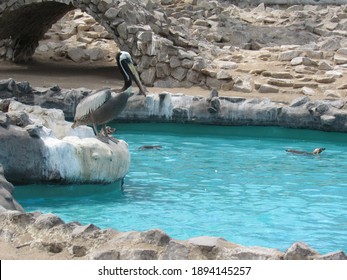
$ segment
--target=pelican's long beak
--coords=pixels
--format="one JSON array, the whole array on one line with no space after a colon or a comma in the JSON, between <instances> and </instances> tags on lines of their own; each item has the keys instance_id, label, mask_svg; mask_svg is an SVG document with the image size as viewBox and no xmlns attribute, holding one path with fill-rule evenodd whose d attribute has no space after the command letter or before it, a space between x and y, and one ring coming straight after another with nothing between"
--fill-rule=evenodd
<instances>
[{"instance_id":1,"label":"pelican's long beak","mask_svg":"<svg viewBox=\"0 0 347 280\"><path fill-rule=\"evenodd\" d=\"M137 71L133 63L129 62L128 65L134 80L138 87L140 91L140 93L146 96L147 89L143 86Z\"/></svg>"}]
</instances>

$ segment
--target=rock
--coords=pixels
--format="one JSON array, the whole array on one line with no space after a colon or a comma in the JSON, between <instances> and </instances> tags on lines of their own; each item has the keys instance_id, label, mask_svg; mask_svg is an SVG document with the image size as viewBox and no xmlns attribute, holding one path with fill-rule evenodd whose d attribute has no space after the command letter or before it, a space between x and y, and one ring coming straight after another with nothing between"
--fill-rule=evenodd
<instances>
[{"instance_id":1,"label":"rock","mask_svg":"<svg viewBox=\"0 0 347 280\"><path fill-rule=\"evenodd\" d=\"M230 248L226 248L221 251L220 255L217 255L218 260L219 259L244 260L279 260L283 259L283 253L277 250L268 248L258 247L250 247L238 246L234 246L234 248L228 249Z\"/></svg>"},{"instance_id":2,"label":"rock","mask_svg":"<svg viewBox=\"0 0 347 280\"><path fill-rule=\"evenodd\" d=\"M326 90L324 93L325 96L328 97L337 98L341 98L341 95L335 90Z\"/></svg>"},{"instance_id":3,"label":"rock","mask_svg":"<svg viewBox=\"0 0 347 280\"><path fill-rule=\"evenodd\" d=\"M258 90L259 93L278 93L279 91L279 89L277 87L265 84L264 84L260 85L260 86Z\"/></svg>"},{"instance_id":4,"label":"rock","mask_svg":"<svg viewBox=\"0 0 347 280\"><path fill-rule=\"evenodd\" d=\"M4 176L4 170L2 165L0 163L0 207L1 207L8 210L15 210L20 212L24 212L24 210L18 203L14 198L12 195L13 189L14 191L14 186L9 182L8 182Z\"/></svg>"},{"instance_id":5,"label":"rock","mask_svg":"<svg viewBox=\"0 0 347 280\"><path fill-rule=\"evenodd\" d=\"M302 64L302 63L304 59L302 56L297 56L299 57L294 57L290 62L291 65L294 66Z\"/></svg>"},{"instance_id":6,"label":"rock","mask_svg":"<svg viewBox=\"0 0 347 280\"><path fill-rule=\"evenodd\" d=\"M23 209L17 202L9 191L2 186L1 177L0 178L0 207L4 209L21 211L25 211Z\"/></svg>"},{"instance_id":7,"label":"rock","mask_svg":"<svg viewBox=\"0 0 347 280\"><path fill-rule=\"evenodd\" d=\"M84 50L83 50L79 48L73 48L69 50L67 54L69 58L75 62L81 62L83 59L85 55Z\"/></svg>"},{"instance_id":8,"label":"rock","mask_svg":"<svg viewBox=\"0 0 347 280\"><path fill-rule=\"evenodd\" d=\"M330 71L328 70L333 70L333 68L330 64L325 61L321 61L318 66L318 69L321 70Z\"/></svg>"},{"instance_id":9,"label":"rock","mask_svg":"<svg viewBox=\"0 0 347 280\"><path fill-rule=\"evenodd\" d=\"M292 102L289 106L291 107L295 107L302 106L302 105L307 103L310 102L310 98L306 96L304 97L300 97L296 99L293 101Z\"/></svg>"},{"instance_id":10,"label":"rock","mask_svg":"<svg viewBox=\"0 0 347 280\"><path fill-rule=\"evenodd\" d=\"M5 212L5 216L6 214L8 219L14 226L15 224L18 228L25 228L29 225L33 223L35 220L34 214L32 213L25 213L24 211L22 212L16 210L14 211L9 211Z\"/></svg>"},{"instance_id":11,"label":"rock","mask_svg":"<svg viewBox=\"0 0 347 280\"><path fill-rule=\"evenodd\" d=\"M217 72L216 77L219 80L227 80L232 79L232 74L229 72L225 70L221 70Z\"/></svg>"},{"instance_id":12,"label":"rock","mask_svg":"<svg viewBox=\"0 0 347 280\"><path fill-rule=\"evenodd\" d=\"M332 75L328 75L330 76L317 76L315 77L315 81L319 82L317 83L322 83L326 84L335 82L336 78Z\"/></svg>"},{"instance_id":13,"label":"rock","mask_svg":"<svg viewBox=\"0 0 347 280\"><path fill-rule=\"evenodd\" d=\"M329 125L329 126L333 125L334 121L335 123L336 117L327 115L324 115L320 117L321 121L322 124L325 125Z\"/></svg>"},{"instance_id":14,"label":"rock","mask_svg":"<svg viewBox=\"0 0 347 280\"><path fill-rule=\"evenodd\" d=\"M158 253L156 250L148 249L142 249L138 248L140 249L128 250L125 252L124 253L124 257L125 255L126 259L139 260L157 260L158 258ZM121 256L122 258L122 255Z\"/></svg>"},{"instance_id":15,"label":"rock","mask_svg":"<svg viewBox=\"0 0 347 280\"><path fill-rule=\"evenodd\" d=\"M8 127L8 126L10 123L10 119L8 115L2 112L0 112L0 126L4 127L4 128Z\"/></svg>"},{"instance_id":16,"label":"rock","mask_svg":"<svg viewBox=\"0 0 347 280\"><path fill-rule=\"evenodd\" d=\"M92 48L87 50L86 49L85 54L88 58L89 57L90 60L94 61L101 60L105 55L104 51L102 49L98 48Z\"/></svg>"},{"instance_id":17,"label":"rock","mask_svg":"<svg viewBox=\"0 0 347 280\"><path fill-rule=\"evenodd\" d=\"M236 69L238 68L238 64L236 62L228 61L215 61L216 65L221 69L228 70Z\"/></svg>"},{"instance_id":18,"label":"rock","mask_svg":"<svg viewBox=\"0 0 347 280\"><path fill-rule=\"evenodd\" d=\"M301 91L304 95L309 96L314 96L316 94L315 90L309 87L304 87L306 86L302 87Z\"/></svg>"},{"instance_id":19,"label":"rock","mask_svg":"<svg viewBox=\"0 0 347 280\"><path fill-rule=\"evenodd\" d=\"M92 224L87 224L89 225L82 226L78 226L74 228L72 232L72 236L76 237L79 236L89 235L99 230L99 228Z\"/></svg>"},{"instance_id":20,"label":"rock","mask_svg":"<svg viewBox=\"0 0 347 280\"><path fill-rule=\"evenodd\" d=\"M292 80L280 79L273 79L273 78L268 80L268 84L279 87L292 87L294 83L293 82Z\"/></svg>"},{"instance_id":21,"label":"rock","mask_svg":"<svg viewBox=\"0 0 347 280\"><path fill-rule=\"evenodd\" d=\"M112 20L116 19L119 13L119 9L115 8L116 7L112 7L108 9L105 13L105 17L110 20Z\"/></svg>"},{"instance_id":22,"label":"rock","mask_svg":"<svg viewBox=\"0 0 347 280\"><path fill-rule=\"evenodd\" d=\"M317 256L315 259L320 260L347 260L347 256L346 255L343 251L338 251L340 252L336 252L328 253L324 255Z\"/></svg>"},{"instance_id":23,"label":"rock","mask_svg":"<svg viewBox=\"0 0 347 280\"><path fill-rule=\"evenodd\" d=\"M302 64L306 66L317 67L318 65L319 64L315 61L307 57L304 57L302 61Z\"/></svg>"},{"instance_id":24,"label":"rock","mask_svg":"<svg viewBox=\"0 0 347 280\"><path fill-rule=\"evenodd\" d=\"M46 181L65 182L81 182L85 180L91 182L108 182L119 183L126 173L129 166L129 157L127 144L123 141L113 145L113 143L106 145L94 137L94 134L91 129L83 126L73 130L70 123L65 121L64 115L62 111L54 109L45 109L38 106L32 106L24 105L13 100L8 107L8 114L13 114L16 112L23 112L28 114L30 121L34 123L27 126L23 129L17 126L10 125L5 131L0 125L0 137L2 145L0 145L0 162L3 162L4 169L8 171L6 175L9 180L16 183L25 182L25 183ZM97 157L90 158L91 150ZM104 172L96 172L97 168L101 168ZM64 153L63 157L58 153ZM117 174L116 170L122 173ZM18 163L18 158L22 159Z\"/></svg>"},{"instance_id":25,"label":"rock","mask_svg":"<svg viewBox=\"0 0 347 280\"><path fill-rule=\"evenodd\" d=\"M61 242L50 242L39 241L32 243L30 246L34 248L36 248L40 250L46 251L50 253L55 253L53 254L61 253L66 246L66 244Z\"/></svg>"},{"instance_id":26,"label":"rock","mask_svg":"<svg viewBox=\"0 0 347 280\"><path fill-rule=\"evenodd\" d=\"M321 115L325 113L330 110L331 105L329 103L321 102L316 102L316 104L315 111L319 113Z\"/></svg>"},{"instance_id":27,"label":"rock","mask_svg":"<svg viewBox=\"0 0 347 280\"><path fill-rule=\"evenodd\" d=\"M295 58L301 55L302 51L296 50L290 50L282 52L281 52L278 57L279 60L282 61L290 61Z\"/></svg>"},{"instance_id":28,"label":"rock","mask_svg":"<svg viewBox=\"0 0 347 280\"><path fill-rule=\"evenodd\" d=\"M52 214L52 213L48 213L46 214L42 214L36 218L36 220L34 223L34 227L35 227L39 230L45 229L49 229L58 225L65 224L63 223L65 222L55 215Z\"/></svg>"},{"instance_id":29,"label":"rock","mask_svg":"<svg viewBox=\"0 0 347 280\"><path fill-rule=\"evenodd\" d=\"M120 260L120 252L116 250L112 249L110 250L109 250L93 253L90 257L91 260Z\"/></svg>"},{"instance_id":30,"label":"rock","mask_svg":"<svg viewBox=\"0 0 347 280\"><path fill-rule=\"evenodd\" d=\"M343 56L347 56L347 48L341 48L337 50L336 53Z\"/></svg>"},{"instance_id":31,"label":"rock","mask_svg":"<svg viewBox=\"0 0 347 280\"><path fill-rule=\"evenodd\" d=\"M326 75L330 77L330 76L336 78L342 78L343 76L343 72L341 71L333 70L329 70L331 71L327 71L326 74Z\"/></svg>"},{"instance_id":32,"label":"rock","mask_svg":"<svg viewBox=\"0 0 347 280\"><path fill-rule=\"evenodd\" d=\"M188 71L186 68L180 67L178 67L174 69L171 73L172 77L179 81L181 81L185 78Z\"/></svg>"},{"instance_id":33,"label":"rock","mask_svg":"<svg viewBox=\"0 0 347 280\"><path fill-rule=\"evenodd\" d=\"M344 90L342 89L347 89L347 84L343 84L341 85L336 89L342 90L340 89Z\"/></svg>"},{"instance_id":34,"label":"rock","mask_svg":"<svg viewBox=\"0 0 347 280\"><path fill-rule=\"evenodd\" d=\"M226 241L225 239L221 238L206 236L202 236L193 238L187 240L188 243L193 245L196 246L205 248L211 250L211 249L220 245L220 243L222 243Z\"/></svg>"},{"instance_id":35,"label":"rock","mask_svg":"<svg viewBox=\"0 0 347 280\"><path fill-rule=\"evenodd\" d=\"M20 127L24 127L32 123L29 118L28 114L24 112L19 112L15 111L17 112L10 112L7 114L10 120L10 124L15 125Z\"/></svg>"},{"instance_id":36,"label":"rock","mask_svg":"<svg viewBox=\"0 0 347 280\"><path fill-rule=\"evenodd\" d=\"M233 85L233 90L236 91L240 92L249 93L253 91L252 81L251 77L243 77L242 79L240 78L236 78Z\"/></svg>"},{"instance_id":37,"label":"rock","mask_svg":"<svg viewBox=\"0 0 347 280\"><path fill-rule=\"evenodd\" d=\"M347 56L345 55L340 54L336 53L334 56L334 61L337 65L346 64L347 62Z\"/></svg>"},{"instance_id":38,"label":"rock","mask_svg":"<svg viewBox=\"0 0 347 280\"><path fill-rule=\"evenodd\" d=\"M154 229L152 230L146 231L141 233L141 237L145 243L154 244L160 246L164 246L168 244L170 242L171 238L164 232L158 229Z\"/></svg>"},{"instance_id":39,"label":"rock","mask_svg":"<svg viewBox=\"0 0 347 280\"><path fill-rule=\"evenodd\" d=\"M151 68L143 70L143 72L141 74L141 79L143 83L147 86L152 86L155 80L156 76L156 68L152 67Z\"/></svg>"},{"instance_id":40,"label":"rock","mask_svg":"<svg viewBox=\"0 0 347 280\"><path fill-rule=\"evenodd\" d=\"M283 258L285 260L307 260L312 259L317 256L319 255L319 253L304 243L300 242L296 242L289 248L286 251Z\"/></svg>"},{"instance_id":41,"label":"rock","mask_svg":"<svg viewBox=\"0 0 347 280\"><path fill-rule=\"evenodd\" d=\"M271 72L270 75L272 78L281 79L292 79L294 78L293 75L287 72Z\"/></svg>"},{"instance_id":42,"label":"rock","mask_svg":"<svg viewBox=\"0 0 347 280\"><path fill-rule=\"evenodd\" d=\"M189 258L189 250L188 246L185 245L180 242L175 240L171 240L166 248L165 252L164 253L161 258L161 259L166 260L188 260Z\"/></svg>"},{"instance_id":43,"label":"rock","mask_svg":"<svg viewBox=\"0 0 347 280\"><path fill-rule=\"evenodd\" d=\"M318 84L314 82L309 83L307 82L294 82L293 87L294 89L306 87L311 88L317 88L318 86Z\"/></svg>"},{"instance_id":44,"label":"rock","mask_svg":"<svg viewBox=\"0 0 347 280\"><path fill-rule=\"evenodd\" d=\"M85 246L73 245L70 247L69 248L69 253L74 257L82 257L86 256L87 252L87 248Z\"/></svg>"},{"instance_id":45,"label":"rock","mask_svg":"<svg viewBox=\"0 0 347 280\"><path fill-rule=\"evenodd\" d=\"M198 19L194 21L193 25L207 27L211 27L211 26L208 22L208 21L202 19Z\"/></svg>"}]
</instances>

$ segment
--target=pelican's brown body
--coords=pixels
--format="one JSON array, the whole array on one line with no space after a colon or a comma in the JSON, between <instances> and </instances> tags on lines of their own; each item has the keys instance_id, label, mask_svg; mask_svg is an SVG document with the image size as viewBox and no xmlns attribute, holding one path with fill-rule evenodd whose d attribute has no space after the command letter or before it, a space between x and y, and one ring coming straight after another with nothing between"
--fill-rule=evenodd
<instances>
[{"instance_id":1,"label":"pelican's brown body","mask_svg":"<svg viewBox=\"0 0 347 280\"><path fill-rule=\"evenodd\" d=\"M129 53L123 51L118 53L116 57L119 68L124 80L124 85L122 89L113 91L114 90L107 89L99 91L83 99L77 106L73 125L71 126L74 128L80 125L93 125L94 133L100 137L109 138L106 128L106 124L116 118L124 109L127 103L128 99L132 94L132 80L134 80L138 86L141 94L145 95L145 89L142 84L133 63ZM97 129L97 125L102 125L103 133L98 133Z\"/></svg>"},{"instance_id":2,"label":"pelican's brown body","mask_svg":"<svg viewBox=\"0 0 347 280\"><path fill-rule=\"evenodd\" d=\"M85 98L79 107L76 108L75 120L72 126L74 128L80 125L88 125L93 124L100 125L104 125L113 120L123 111L126 105L131 92L128 95L127 91L119 93L114 92L109 89L107 89L94 93L104 102L98 108L94 109L89 108L95 104L94 95L91 95Z\"/></svg>"}]
</instances>

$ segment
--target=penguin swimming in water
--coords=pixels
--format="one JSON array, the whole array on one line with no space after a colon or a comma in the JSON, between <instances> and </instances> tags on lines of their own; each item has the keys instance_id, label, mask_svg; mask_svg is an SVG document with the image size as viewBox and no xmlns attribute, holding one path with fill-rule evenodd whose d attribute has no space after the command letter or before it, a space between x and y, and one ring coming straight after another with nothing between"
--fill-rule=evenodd
<instances>
[{"instance_id":1,"label":"penguin swimming in water","mask_svg":"<svg viewBox=\"0 0 347 280\"><path fill-rule=\"evenodd\" d=\"M326 149L324 148L317 148L315 149L311 152L309 152L297 150L289 149L285 151L288 152L296 154L312 155L317 155L324 151Z\"/></svg>"}]
</instances>

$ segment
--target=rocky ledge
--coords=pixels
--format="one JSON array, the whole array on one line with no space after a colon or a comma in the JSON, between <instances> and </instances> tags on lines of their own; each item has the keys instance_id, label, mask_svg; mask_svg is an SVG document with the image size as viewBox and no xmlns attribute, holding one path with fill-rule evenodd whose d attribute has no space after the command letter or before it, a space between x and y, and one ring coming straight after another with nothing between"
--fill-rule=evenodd
<instances>
[{"instance_id":1,"label":"rocky ledge","mask_svg":"<svg viewBox=\"0 0 347 280\"><path fill-rule=\"evenodd\" d=\"M185 94L164 92L157 94L148 93L145 99L135 95L129 98L127 106L118 119L119 121L134 122L147 122L151 121L162 122L197 123L206 124L229 125L279 126L291 128L299 128L341 132L347 132L347 115L346 98L329 98L314 100L305 95L299 96L288 103L270 100L269 98L250 98L234 96L218 96L217 90L212 90L209 97L184 95ZM28 82L17 82L12 79L0 80L0 98L9 99L14 98L18 101L30 105L39 105L44 108L60 108L67 119L72 119L78 102L87 95L94 91L83 88L68 90L54 86L50 88L32 88Z\"/></svg>"},{"instance_id":2,"label":"rocky ledge","mask_svg":"<svg viewBox=\"0 0 347 280\"><path fill-rule=\"evenodd\" d=\"M143 232L121 232L111 229L102 230L92 224L82 225L76 222L66 223L53 214L29 213L23 213L16 211L0 211L0 238L10 243L19 252L26 250L40 251L48 259L81 259L104 260L168 260L207 259L256 260L305 260L316 259L343 260L347 259L345 253L341 251L322 255L302 242L295 243L284 252L274 249L259 247L247 247L229 242L221 238L203 236L189 239L185 241L172 239L163 231L156 229Z\"/></svg>"},{"instance_id":3,"label":"rocky ledge","mask_svg":"<svg viewBox=\"0 0 347 280\"><path fill-rule=\"evenodd\" d=\"M107 183L120 182L129 170L130 158L127 143L121 140L116 144L111 141L107 144L96 139L91 128L84 126L72 129L70 122L65 121L64 113L58 109L46 109L39 106L25 105L12 99L0 99L0 163L3 168L6 179L13 183L24 184L42 182L71 183Z\"/></svg>"}]
</instances>

